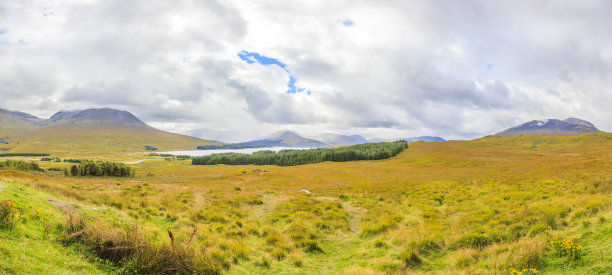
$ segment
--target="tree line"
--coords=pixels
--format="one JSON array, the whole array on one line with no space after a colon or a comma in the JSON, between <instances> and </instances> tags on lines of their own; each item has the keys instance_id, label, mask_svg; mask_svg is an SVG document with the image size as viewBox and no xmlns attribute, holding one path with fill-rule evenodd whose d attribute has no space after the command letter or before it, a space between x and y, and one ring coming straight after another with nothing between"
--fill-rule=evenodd
<instances>
[{"instance_id":1,"label":"tree line","mask_svg":"<svg viewBox=\"0 0 612 275\"><path fill-rule=\"evenodd\" d=\"M261 165L268 165L289 166L318 163L326 161L341 162L359 160L373 160L386 159L396 155L408 148L407 142L403 140L402 141L375 143L369 143L343 147L331 148L325 148L302 150L284 150L277 152L267 150L256 152L252 154L231 153L213 154L208 156L196 157L192 158L192 165L214 165L218 164L237 165L246 165L250 164Z\"/></svg>"},{"instance_id":2,"label":"tree line","mask_svg":"<svg viewBox=\"0 0 612 275\"><path fill-rule=\"evenodd\" d=\"M72 176L91 176L100 177L104 176L117 177L133 177L135 173L130 167L122 163L108 162L97 161L97 162L88 161L84 161L77 165L73 165L70 169L69 174Z\"/></svg>"},{"instance_id":3,"label":"tree line","mask_svg":"<svg viewBox=\"0 0 612 275\"><path fill-rule=\"evenodd\" d=\"M35 162L29 162L21 160L3 160L5 161L0 161L0 168L3 169L11 169L23 171L27 172L34 171L45 171Z\"/></svg>"},{"instance_id":4,"label":"tree line","mask_svg":"<svg viewBox=\"0 0 612 275\"><path fill-rule=\"evenodd\" d=\"M50 156L50 154L44 153L0 153L0 157L7 157L24 156Z\"/></svg>"}]
</instances>

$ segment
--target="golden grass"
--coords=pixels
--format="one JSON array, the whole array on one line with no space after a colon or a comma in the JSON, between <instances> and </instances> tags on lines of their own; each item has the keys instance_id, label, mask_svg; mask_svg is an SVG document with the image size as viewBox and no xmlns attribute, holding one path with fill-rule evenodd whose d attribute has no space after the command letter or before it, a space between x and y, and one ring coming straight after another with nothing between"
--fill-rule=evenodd
<instances>
[{"instance_id":1,"label":"golden grass","mask_svg":"<svg viewBox=\"0 0 612 275\"><path fill-rule=\"evenodd\" d=\"M10 171L0 171L0 178L21 183L63 196L80 204L102 206L120 214L160 235L170 228L179 240L188 239L195 226L199 229L194 241L221 262L231 262L230 273L290 273L363 274L396 273L488 274L492 271L505 272L510 268L538 267L555 273L609 269L611 265L588 253L582 259L583 265L568 265L550 253L545 234L547 228L577 237L589 230L582 243L587 251L612 251L612 247L587 237L604 235L610 224L612 173L612 134L591 134L575 137L487 137L479 140L436 143L412 142L408 150L389 160L315 164L292 167L262 166L191 166L189 161L152 160L135 165L136 178L65 178L59 173L46 172L33 175ZM43 167L60 166L64 164L44 163ZM157 238L159 244L169 242L164 238ZM300 189L309 189L308 195Z\"/></svg>"}]
</instances>

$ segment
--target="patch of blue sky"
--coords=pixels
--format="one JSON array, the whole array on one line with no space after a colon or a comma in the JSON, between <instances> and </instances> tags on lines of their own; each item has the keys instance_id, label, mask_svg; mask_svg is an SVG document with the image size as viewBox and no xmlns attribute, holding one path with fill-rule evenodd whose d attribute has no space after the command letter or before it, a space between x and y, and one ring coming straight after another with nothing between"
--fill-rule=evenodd
<instances>
[{"instance_id":1,"label":"patch of blue sky","mask_svg":"<svg viewBox=\"0 0 612 275\"><path fill-rule=\"evenodd\" d=\"M347 26L345 27L350 27L356 24L355 23L355 22L349 19L344 20L342 21L342 25Z\"/></svg>"},{"instance_id":2,"label":"patch of blue sky","mask_svg":"<svg viewBox=\"0 0 612 275\"><path fill-rule=\"evenodd\" d=\"M55 14L54 13L50 8L46 7L39 7L39 10L44 17L50 16Z\"/></svg>"},{"instance_id":3,"label":"patch of blue sky","mask_svg":"<svg viewBox=\"0 0 612 275\"><path fill-rule=\"evenodd\" d=\"M255 52L250 52L243 50L238 53L238 57L242 60L250 64L258 63L267 66L271 65L275 65L283 69L287 73L289 77L289 81L287 84L288 90L285 92L290 93L298 93L306 91L307 95L311 95L311 92L303 88L296 87L297 77L292 74L287 65L283 63L279 60L275 58L271 58L260 54Z\"/></svg>"}]
</instances>

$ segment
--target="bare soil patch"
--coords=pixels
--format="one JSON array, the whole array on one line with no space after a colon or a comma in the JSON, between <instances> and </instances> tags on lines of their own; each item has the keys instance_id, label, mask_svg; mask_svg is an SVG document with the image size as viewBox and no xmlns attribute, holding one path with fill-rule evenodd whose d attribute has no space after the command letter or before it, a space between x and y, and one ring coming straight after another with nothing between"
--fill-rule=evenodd
<instances>
[{"instance_id":1,"label":"bare soil patch","mask_svg":"<svg viewBox=\"0 0 612 275\"><path fill-rule=\"evenodd\" d=\"M71 205L75 205L74 204L73 202L63 201L48 200L48 202L63 210L71 212L72 211L76 211L76 209Z\"/></svg>"}]
</instances>

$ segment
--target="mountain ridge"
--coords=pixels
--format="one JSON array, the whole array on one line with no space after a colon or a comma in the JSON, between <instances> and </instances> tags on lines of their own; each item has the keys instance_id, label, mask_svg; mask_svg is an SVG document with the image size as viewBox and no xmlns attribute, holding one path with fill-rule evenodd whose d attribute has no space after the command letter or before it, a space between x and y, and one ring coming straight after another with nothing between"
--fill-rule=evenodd
<instances>
[{"instance_id":1,"label":"mountain ridge","mask_svg":"<svg viewBox=\"0 0 612 275\"><path fill-rule=\"evenodd\" d=\"M25 113L0 110L0 136L6 144L3 150L20 151L63 152L107 150L112 151L144 151L146 145L164 150L176 150L195 149L198 145L219 143L194 137L163 131L148 125L129 112L110 108L99 108L71 111L59 111L48 119L44 119Z\"/></svg>"},{"instance_id":2,"label":"mountain ridge","mask_svg":"<svg viewBox=\"0 0 612 275\"><path fill-rule=\"evenodd\" d=\"M533 120L505 130L497 133L494 135L501 136L535 135L579 135L589 133L602 132L591 123L577 118L568 118L564 120L556 119Z\"/></svg>"},{"instance_id":3,"label":"mountain ridge","mask_svg":"<svg viewBox=\"0 0 612 275\"><path fill-rule=\"evenodd\" d=\"M312 139L306 138L292 131L284 130L286 131L281 131L259 140L254 140L240 143L236 143L236 145L244 146L265 147L303 147L316 148L327 147L328 145L320 141Z\"/></svg>"}]
</instances>

